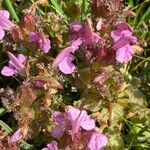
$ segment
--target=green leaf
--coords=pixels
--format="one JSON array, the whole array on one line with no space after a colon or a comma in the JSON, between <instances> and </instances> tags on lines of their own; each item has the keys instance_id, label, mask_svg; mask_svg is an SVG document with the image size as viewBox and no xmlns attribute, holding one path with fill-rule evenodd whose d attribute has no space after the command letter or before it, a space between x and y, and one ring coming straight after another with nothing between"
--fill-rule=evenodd
<instances>
[{"instance_id":1,"label":"green leaf","mask_svg":"<svg viewBox=\"0 0 150 150\"><path fill-rule=\"evenodd\" d=\"M34 146L33 145L26 143L28 142L22 141L20 146L24 149L22 150L30 150L34 149Z\"/></svg>"},{"instance_id":2,"label":"green leaf","mask_svg":"<svg viewBox=\"0 0 150 150\"><path fill-rule=\"evenodd\" d=\"M5 115L6 109L2 107L1 107L0 110L0 115L1 117L4 113Z\"/></svg>"},{"instance_id":3,"label":"green leaf","mask_svg":"<svg viewBox=\"0 0 150 150\"><path fill-rule=\"evenodd\" d=\"M9 11L12 17L15 21L19 22L19 19L15 10L10 0L4 0L3 2L6 7Z\"/></svg>"},{"instance_id":4,"label":"green leaf","mask_svg":"<svg viewBox=\"0 0 150 150\"><path fill-rule=\"evenodd\" d=\"M0 126L8 133L12 132L12 129L5 123L1 120L0 121Z\"/></svg>"},{"instance_id":5,"label":"green leaf","mask_svg":"<svg viewBox=\"0 0 150 150\"><path fill-rule=\"evenodd\" d=\"M51 2L53 6L53 7L58 14L67 21L67 17L61 7L57 1L58 0L51 0Z\"/></svg>"}]
</instances>

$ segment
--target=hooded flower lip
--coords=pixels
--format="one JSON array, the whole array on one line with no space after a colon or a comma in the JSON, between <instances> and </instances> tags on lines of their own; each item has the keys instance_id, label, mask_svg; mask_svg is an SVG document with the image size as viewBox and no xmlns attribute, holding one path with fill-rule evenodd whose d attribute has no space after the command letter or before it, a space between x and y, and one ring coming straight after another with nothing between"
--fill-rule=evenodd
<instances>
[{"instance_id":1,"label":"hooded flower lip","mask_svg":"<svg viewBox=\"0 0 150 150\"><path fill-rule=\"evenodd\" d=\"M4 10L0 10L0 25L3 29L8 30L10 30L16 25L12 23L9 19L10 15L8 11Z\"/></svg>"},{"instance_id":2,"label":"hooded flower lip","mask_svg":"<svg viewBox=\"0 0 150 150\"><path fill-rule=\"evenodd\" d=\"M5 34L4 30L10 30L16 25L14 24L9 20L9 16L10 16L9 12L5 10L0 10L0 40L2 40Z\"/></svg>"},{"instance_id":3,"label":"hooded flower lip","mask_svg":"<svg viewBox=\"0 0 150 150\"><path fill-rule=\"evenodd\" d=\"M114 44L113 49L117 50L116 53L116 60L121 63L128 63L132 58L133 52L131 47L130 44L135 43L137 42L137 38L133 36L132 35L132 28L125 22L123 22L117 25L117 29L111 32L111 37L113 38L114 42Z\"/></svg>"},{"instance_id":4,"label":"hooded flower lip","mask_svg":"<svg viewBox=\"0 0 150 150\"><path fill-rule=\"evenodd\" d=\"M67 56L63 58L61 62L61 63L58 64L58 66L59 70L63 72L65 74L72 74L74 72L75 68L75 65L71 62L74 60L74 56L73 55L69 53L70 54L66 55Z\"/></svg>"},{"instance_id":5,"label":"hooded flower lip","mask_svg":"<svg viewBox=\"0 0 150 150\"><path fill-rule=\"evenodd\" d=\"M49 39L45 37L46 36L42 33L32 32L29 34L29 42L31 43L35 43L38 47L44 51L44 53L48 53L51 48L51 43Z\"/></svg>"},{"instance_id":6,"label":"hooded flower lip","mask_svg":"<svg viewBox=\"0 0 150 150\"><path fill-rule=\"evenodd\" d=\"M69 74L73 73L74 69L75 71L75 65L71 62L74 60L74 56L70 53L73 53L79 48L75 46L70 46L68 47L67 47L61 51L55 59L52 65L53 69L54 68L58 67L60 71L61 71L65 74Z\"/></svg>"},{"instance_id":7,"label":"hooded flower lip","mask_svg":"<svg viewBox=\"0 0 150 150\"><path fill-rule=\"evenodd\" d=\"M17 74L17 73L22 76L25 76L26 75L24 70L25 68L23 64L26 60L26 56L22 55L24 54L19 54L16 58L11 52L7 52L8 54L9 59L10 59L8 63L8 66L3 66L5 67L1 70L1 74L5 76L12 76Z\"/></svg>"},{"instance_id":8,"label":"hooded flower lip","mask_svg":"<svg viewBox=\"0 0 150 150\"><path fill-rule=\"evenodd\" d=\"M80 127L84 128L82 129L89 131L87 130L91 130L95 128L95 121L88 116L87 112L83 110L81 111L73 107L69 106L66 110L68 115L68 119L72 128L70 132L73 140L75 134L79 131Z\"/></svg>"},{"instance_id":9,"label":"hooded flower lip","mask_svg":"<svg viewBox=\"0 0 150 150\"><path fill-rule=\"evenodd\" d=\"M21 129L18 129L11 137L9 141L11 143L17 143L21 142L22 137L23 137Z\"/></svg>"}]
</instances>

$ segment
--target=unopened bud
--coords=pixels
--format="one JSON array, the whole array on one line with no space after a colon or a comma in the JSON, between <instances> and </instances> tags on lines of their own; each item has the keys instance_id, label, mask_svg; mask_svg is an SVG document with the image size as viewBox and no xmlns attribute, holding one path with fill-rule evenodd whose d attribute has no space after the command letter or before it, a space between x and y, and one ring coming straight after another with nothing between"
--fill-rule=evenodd
<instances>
[{"instance_id":1,"label":"unopened bud","mask_svg":"<svg viewBox=\"0 0 150 150\"><path fill-rule=\"evenodd\" d=\"M23 18L21 22L21 26L23 30L27 33L31 33L29 32L34 31L35 27L35 24L36 20L35 16L29 13L27 14L23 17Z\"/></svg>"}]
</instances>

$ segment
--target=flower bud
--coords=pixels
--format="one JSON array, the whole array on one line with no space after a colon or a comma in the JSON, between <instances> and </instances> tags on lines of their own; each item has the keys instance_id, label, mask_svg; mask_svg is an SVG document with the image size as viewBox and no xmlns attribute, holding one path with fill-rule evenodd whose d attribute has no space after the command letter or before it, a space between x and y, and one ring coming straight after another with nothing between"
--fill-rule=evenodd
<instances>
[{"instance_id":1,"label":"flower bud","mask_svg":"<svg viewBox=\"0 0 150 150\"><path fill-rule=\"evenodd\" d=\"M30 31L34 31L35 27L35 24L36 20L35 16L29 13L27 14L25 14L21 22L21 26L23 30L27 33L32 32Z\"/></svg>"}]
</instances>

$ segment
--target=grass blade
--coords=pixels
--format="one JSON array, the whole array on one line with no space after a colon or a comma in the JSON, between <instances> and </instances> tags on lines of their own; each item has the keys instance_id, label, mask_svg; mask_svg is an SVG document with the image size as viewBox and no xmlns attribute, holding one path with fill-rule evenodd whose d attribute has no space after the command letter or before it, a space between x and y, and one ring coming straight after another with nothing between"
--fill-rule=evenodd
<instances>
[{"instance_id":1,"label":"grass blade","mask_svg":"<svg viewBox=\"0 0 150 150\"><path fill-rule=\"evenodd\" d=\"M51 0L51 2L53 6L53 7L58 14L63 18L66 20L67 20L67 17L61 7L58 3L57 0Z\"/></svg>"},{"instance_id":2,"label":"grass blade","mask_svg":"<svg viewBox=\"0 0 150 150\"><path fill-rule=\"evenodd\" d=\"M15 21L19 22L19 19L15 10L13 6L12 5L11 1L9 0L4 0L3 2L6 7L9 11L12 17Z\"/></svg>"}]
</instances>

